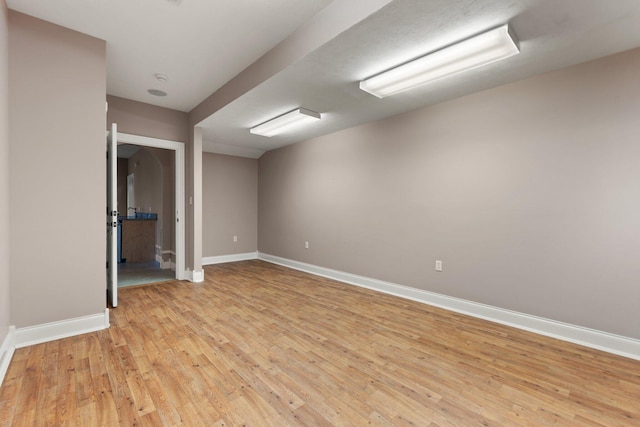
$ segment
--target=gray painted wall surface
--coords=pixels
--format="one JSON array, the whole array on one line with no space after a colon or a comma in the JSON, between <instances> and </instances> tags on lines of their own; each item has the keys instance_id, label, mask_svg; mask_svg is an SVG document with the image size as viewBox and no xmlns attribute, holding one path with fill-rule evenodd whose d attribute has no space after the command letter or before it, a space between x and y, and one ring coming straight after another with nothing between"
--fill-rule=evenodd
<instances>
[{"instance_id":1,"label":"gray painted wall surface","mask_svg":"<svg viewBox=\"0 0 640 427\"><path fill-rule=\"evenodd\" d=\"M188 114L183 112L178 111L113 96L109 95L107 98L108 105L107 120L108 129L110 129L112 123L117 123L119 132L156 138L182 142L186 142L188 138Z\"/></svg>"},{"instance_id":2,"label":"gray painted wall surface","mask_svg":"<svg viewBox=\"0 0 640 427\"><path fill-rule=\"evenodd\" d=\"M202 177L203 173L202 164L203 151L202 150L202 128L195 126L190 128L190 133L185 152L186 200L186 205L185 209L186 215L185 221L186 243L185 254L187 269L196 272L202 272L203 242L203 225L202 214L203 210L202 191Z\"/></svg>"},{"instance_id":3,"label":"gray painted wall surface","mask_svg":"<svg viewBox=\"0 0 640 427\"><path fill-rule=\"evenodd\" d=\"M203 174L202 178L203 186L203 257L207 257L252 252L257 251L257 214L258 160L210 153L203 153ZM238 242L233 242L233 235L238 236Z\"/></svg>"},{"instance_id":4,"label":"gray painted wall surface","mask_svg":"<svg viewBox=\"0 0 640 427\"><path fill-rule=\"evenodd\" d=\"M259 159L259 251L271 254L625 336L640 339L640 263L637 256L640 245L640 120L639 49L577 66L336 133L267 153ZM444 261L444 272L434 270L435 259ZM304 249L304 241L310 241L310 249Z\"/></svg>"},{"instance_id":5,"label":"gray painted wall surface","mask_svg":"<svg viewBox=\"0 0 640 427\"><path fill-rule=\"evenodd\" d=\"M9 152L9 96L8 89L9 85L8 64L9 60L8 43L8 11L5 0L0 0L0 346L6 337L10 326L10 264L9 259L10 255L9 228Z\"/></svg>"},{"instance_id":6,"label":"gray painted wall surface","mask_svg":"<svg viewBox=\"0 0 640 427\"><path fill-rule=\"evenodd\" d=\"M106 243L105 214L106 165L105 146L106 42L18 13L9 13L9 102L11 107L9 120L10 158L11 323L19 328L83 316L103 313L105 309L105 247ZM74 206L74 215L68 215L69 206Z\"/></svg>"}]
</instances>

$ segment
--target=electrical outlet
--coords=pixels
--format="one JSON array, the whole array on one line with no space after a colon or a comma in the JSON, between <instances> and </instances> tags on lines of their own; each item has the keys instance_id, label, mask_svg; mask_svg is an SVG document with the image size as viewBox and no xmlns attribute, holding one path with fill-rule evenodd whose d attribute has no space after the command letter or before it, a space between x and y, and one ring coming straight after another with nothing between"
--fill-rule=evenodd
<instances>
[{"instance_id":1,"label":"electrical outlet","mask_svg":"<svg viewBox=\"0 0 640 427\"><path fill-rule=\"evenodd\" d=\"M435 270L439 272L442 272L443 268L443 262L440 260L436 260L435 263Z\"/></svg>"},{"instance_id":2,"label":"electrical outlet","mask_svg":"<svg viewBox=\"0 0 640 427\"><path fill-rule=\"evenodd\" d=\"M309 242L307 241L305 241L305 246L304 244L305 248L305 249L309 249Z\"/></svg>"},{"instance_id":3,"label":"electrical outlet","mask_svg":"<svg viewBox=\"0 0 640 427\"><path fill-rule=\"evenodd\" d=\"M233 242L237 242L238 240L238 239L237 235L234 235L233 238Z\"/></svg>"}]
</instances>

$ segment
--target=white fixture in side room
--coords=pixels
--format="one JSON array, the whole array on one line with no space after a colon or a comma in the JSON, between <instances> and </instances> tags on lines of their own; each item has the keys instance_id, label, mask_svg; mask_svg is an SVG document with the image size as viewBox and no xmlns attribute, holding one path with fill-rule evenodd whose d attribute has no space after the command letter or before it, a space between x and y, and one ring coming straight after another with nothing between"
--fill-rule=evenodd
<instances>
[{"instance_id":1,"label":"white fixture in side room","mask_svg":"<svg viewBox=\"0 0 640 427\"><path fill-rule=\"evenodd\" d=\"M436 260L435 263L435 270L439 272L442 272L443 266L443 264L441 260Z\"/></svg>"},{"instance_id":2,"label":"white fixture in side room","mask_svg":"<svg viewBox=\"0 0 640 427\"><path fill-rule=\"evenodd\" d=\"M321 114L304 108L299 108L294 110L263 123L250 129L250 133L267 137L271 137L282 133L296 127L314 122L321 119Z\"/></svg>"},{"instance_id":3,"label":"white fixture in side room","mask_svg":"<svg viewBox=\"0 0 640 427\"><path fill-rule=\"evenodd\" d=\"M413 89L435 80L469 70L516 55L520 52L517 40L507 23L501 26L423 56L376 75L360 82L360 89L370 93L379 98L390 96L408 90Z\"/></svg>"}]
</instances>

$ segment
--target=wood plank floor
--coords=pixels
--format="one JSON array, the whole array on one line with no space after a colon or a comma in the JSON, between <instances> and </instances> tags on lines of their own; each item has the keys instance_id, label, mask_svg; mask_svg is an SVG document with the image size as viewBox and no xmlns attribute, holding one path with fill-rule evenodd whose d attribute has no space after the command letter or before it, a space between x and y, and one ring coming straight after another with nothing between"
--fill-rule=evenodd
<instances>
[{"instance_id":1,"label":"wood plank floor","mask_svg":"<svg viewBox=\"0 0 640 427\"><path fill-rule=\"evenodd\" d=\"M391 426L511 426L528 425L625 426L640 425L640 362L566 343L280 267L257 260L205 267L205 283L170 282L157 285L120 289L120 306L111 312L111 329L16 350L0 394L0 425L33 426L205 425L210 426Z\"/></svg>"}]
</instances>

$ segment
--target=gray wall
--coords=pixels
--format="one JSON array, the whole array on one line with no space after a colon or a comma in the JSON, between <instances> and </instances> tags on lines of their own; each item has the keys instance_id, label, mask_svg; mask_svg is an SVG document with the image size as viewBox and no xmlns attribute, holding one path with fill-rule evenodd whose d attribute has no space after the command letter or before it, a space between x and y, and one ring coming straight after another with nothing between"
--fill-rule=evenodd
<instances>
[{"instance_id":1,"label":"gray wall","mask_svg":"<svg viewBox=\"0 0 640 427\"><path fill-rule=\"evenodd\" d=\"M8 12L5 0L0 0L0 346L6 338L10 324L10 303L9 222L9 128L9 111L8 88L9 84L8 65ZM0 352L0 359L4 356Z\"/></svg>"},{"instance_id":2,"label":"gray wall","mask_svg":"<svg viewBox=\"0 0 640 427\"><path fill-rule=\"evenodd\" d=\"M186 142L188 138L189 132L188 114L180 111L169 109L109 95L107 98L108 105L107 120L108 129L110 129L112 123L117 123L119 132L156 138L182 142Z\"/></svg>"},{"instance_id":3,"label":"gray wall","mask_svg":"<svg viewBox=\"0 0 640 427\"><path fill-rule=\"evenodd\" d=\"M138 212L147 213L157 213L161 218L163 211L162 207L163 203L162 167L158 159L149 150L142 148L129 158L128 167L129 174L134 173L135 193L135 206Z\"/></svg>"},{"instance_id":4,"label":"gray wall","mask_svg":"<svg viewBox=\"0 0 640 427\"><path fill-rule=\"evenodd\" d=\"M640 121L639 49L530 79L265 153L259 160L259 251L266 253L617 334L640 339L639 301L640 193ZM444 272L434 272L434 260L444 260ZM303 249L304 241L310 241L310 249Z\"/></svg>"},{"instance_id":5,"label":"gray wall","mask_svg":"<svg viewBox=\"0 0 640 427\"><path fill-rule=\"evenodd\" d=\"M202 181L203 185L203 238L203 257L207 257L234 254L253 252L257 251L257 212L258 160L210 153L203 153L202 167L203 171ZM233 242L233 235L238 236L238 242Z\"/></svg>"},{"instance_id":6,"label":"gray wall","mask_svg":"<svg viewBox=\"0 0 640 427\"><path fill-rule=\"evenodd\" d=\"M10 155L11 323L19 328L88 315L103 313L105 309L105 190L106 186L105 139L106 51L105 42L19 13L9 12L9 102L11 107L9 121ZM75 206L76 215L68 215L68 206Z\"/></svg>"}]
</instances>

